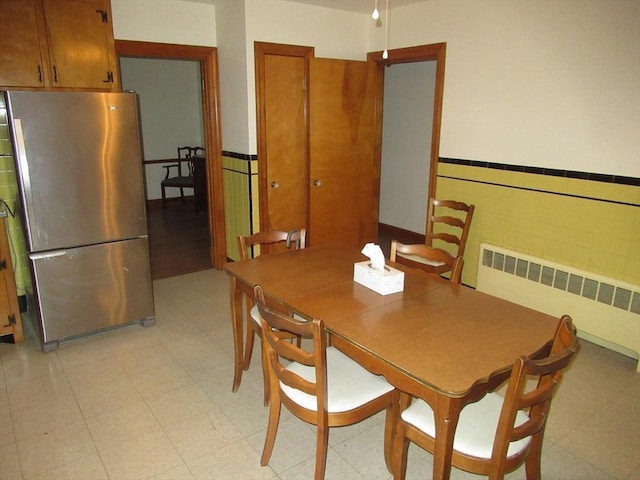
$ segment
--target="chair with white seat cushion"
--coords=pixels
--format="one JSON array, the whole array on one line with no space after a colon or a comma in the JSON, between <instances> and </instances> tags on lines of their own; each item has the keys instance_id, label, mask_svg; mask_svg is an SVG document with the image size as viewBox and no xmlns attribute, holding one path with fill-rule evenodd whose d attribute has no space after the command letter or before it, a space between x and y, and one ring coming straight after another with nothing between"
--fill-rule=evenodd
<instances>
[{"instance_id":1,"label":"chair with white seat cushion","mask_svg":"<svg viewBox=\"0 0 640 480\"><path fill-rule=\"evenodd\" d=\"M274 446L282 405L299 418L316 426L317 435L315 473L314 480L324 479L328 444L329 427L350 425L361 421L387 408L387 418L385 432L385 446L390 445L394 415L390 412L397 404L397 392L382 376L374 375L333 347L327 347L327 334L322 320L300 321L267 307L261 286L255 286L255 297L261 318L263 346L270 385L269 418L266 437L260 465L268 465ZM309 352L283 338L284 331L312 341ZM390 460L385 451L386 464L390 467Z\"/></svg>"},{"instance_id":2,"label":"chair with white seat cushion","mask_svg":"<svg viewBox=\"0 0 640 480\"><path fill-rule=\"evenodd\" d=\"M248 260L262 254L273 253L290 249L304 249L306 244L306 229L303 228L299 230L283 231L276 230L261 232L246 236L241 235L237 237L240 256L241 261ZM260 316L252 296L246 296L246 309L248 316L245 322L246 326L246 334L244 352L235 350L235 366L233 386L234 393L239 387L242 376L242 372L250 368L255 336L261 337ZM268 403L268 383L264 372L264 405ZM234 336L241 336L242 332L234 332Z\"/></svg>"},{"instance_id":3,"label":"chair with white seat cushion","mask_svg":"<svg viewBox=\"0 0 640 480\"><path fill-rule=\"evenodd\" d=\"M541 455L544 432L552 399L558 388L563 374L580 348L571 319L567 316L563 316L557 329L549 356L535 360L522 355L514 362L504 397L494 392L488 394L475 403L465 406L460 415L453 442L452 466L475 474L488 476L490 480L503 480L505 475L525 465L527 480L541 480ZM409 407L400 414L393 442L394 456L399 462L395 478L404 479L406 471L408 446L410 440L433 454L435 443L435 423L433 411L427 403L419 399L413 399ZM405 395L400 404L408 403Z\"/></svg>"}]
</instances>

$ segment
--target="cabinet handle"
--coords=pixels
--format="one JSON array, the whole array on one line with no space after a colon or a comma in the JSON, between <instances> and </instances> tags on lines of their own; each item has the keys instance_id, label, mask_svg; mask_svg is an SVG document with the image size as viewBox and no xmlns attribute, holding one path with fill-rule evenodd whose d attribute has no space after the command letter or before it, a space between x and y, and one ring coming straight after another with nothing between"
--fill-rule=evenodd
<instances>
[{"instance_id":1,"label":"cabinet handle","mask_svg":"<svg viewBox=\"0 0 640 480\"><path fill-rule=\"evenodd\" d=\"M0 260L0 270L3 270L7 268L7 264L5 259L1 259L3 260Z\"/></svg>"},{"instance_id":2,"label":"cabinet handle","mask_svg":"<svg viewBox=\"0 0 640 480\"><path fill-rule=\"evenodd\" d=\"M38 74L38 79L39 83L41 83L43 82L43 78L41 65L39 65L37 66Z\"/></svg>"},{"instance_id":3,"label":"cabinet handle","mask_svg":"<svg viewBox=\"0 0 640 480\"><path fill-rule=\"evenodd\" d=\"M54 83L58 83L58 78L57 67L55 66L53 66L53 71Z\"/></svg>"},{"instance_id":4,"label":"cabinet handle","mask_svg":"<svg viewBox=\"0 0 640 480\"><path fill-rule=\"evenodd\" d=\"M108 24L108 19L107 12L104 10L102 10L96 9L96 13L99 13L101 16L101 21L106 24L107 22Z\"/></svg>"},{"instance_id":5,"label":"cabinet handle","mask_svg":"<svg viewBox=\"0 0 640 480\"><path fill-rule=\"evenodd\" d=\"M16 324L16 319L14 314L10 314L9 316L8 314L8 323L4 325L3 324L3 328L9 327Z\"/></svg>"},{"instance_id":6,"label":"cabinet handle","mask_svg":"<svg viewBox=\"0 0 640 480\"><path fill-rule=\"evenodd\" d=\"M104 83L113 83L113 72L109 71L108 70L105 81L104 79L103 82Z\"/></svg>"},{"instance_id":7,"label":"cabinet handle","mask_svg":"<svg viewBox=\"0 0 640 480\"><path fill-rule=\"evenodd\" d=\"M313 185L317 187L321 187L322 185L322 181L318 179L316 179L315 181L314 179Z\"/></svg>"},{"instance_id":8,"label":"cabinet handle","mask_svg":"<svg viewBox=\"0 0 640 480\"><path fill-rule=\"evenodd\" d=\"M280 186L279 182L275 181L272 181L271 183L271 187L275 189L278 189Z\"/></svg>"}]
</instances>

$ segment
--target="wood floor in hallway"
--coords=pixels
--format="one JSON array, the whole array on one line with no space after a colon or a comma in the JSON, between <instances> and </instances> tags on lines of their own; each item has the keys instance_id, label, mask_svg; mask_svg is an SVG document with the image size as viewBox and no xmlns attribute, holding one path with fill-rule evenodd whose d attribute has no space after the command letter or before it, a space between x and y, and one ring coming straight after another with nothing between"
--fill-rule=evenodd
<instances>
[{"instance_id":1,"label":"wood floor in hallway","mask_svg":"<svg viewBox=\"0 0 640 480\"><path fill-rule=\"evenodd\" d=\"M192 200L189 199L183 202L179 200L168 201L164 209L161 203L156 203L147 208L147 213L149 229L149 239L152 277L154 280L176 276L212 268L210 258L208 217L205 211L197 214Z\"/></svg>"}]
</instances>

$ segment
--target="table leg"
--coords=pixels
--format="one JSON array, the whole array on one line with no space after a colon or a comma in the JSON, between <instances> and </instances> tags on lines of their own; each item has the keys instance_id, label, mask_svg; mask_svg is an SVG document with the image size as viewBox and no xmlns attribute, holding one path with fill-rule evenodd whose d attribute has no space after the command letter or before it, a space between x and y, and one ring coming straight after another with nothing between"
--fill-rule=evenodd
<instances>
[{"instance_id":1,"label":"table leg","mask_svg":"<svg viewBox=\"0 0 640 480\"><path fill-rule=\"evenodd\" d=\"M459 399L452 398L445 396L437 396L434 408L435 426L435 440L433 464L433 480L449 480L451 471L451 464L454 436L458 421L462 403Z\"/></svg>"},{"instance_id":2,"label":"table leg","mask_svg":"<svg viewBox=\"0 0 640 480\"><path fill-rule=\"evenodd\" d=\"M230 300L232 324L234 347L234 376L232 390L235 393L238 389L241 381L243 369L243 340L244 336L243 327L243 307L242 302L243 298L243 294L241 290L237 285L237 281L233 275L230 279Z\"/></svg>"}]
</instances>

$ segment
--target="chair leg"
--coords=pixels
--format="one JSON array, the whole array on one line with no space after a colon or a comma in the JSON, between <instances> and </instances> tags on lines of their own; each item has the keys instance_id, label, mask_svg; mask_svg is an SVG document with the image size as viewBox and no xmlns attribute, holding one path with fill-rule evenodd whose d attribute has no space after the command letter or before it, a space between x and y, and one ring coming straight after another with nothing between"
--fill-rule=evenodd
<instances>
[{"instance_id":1,"label":"chair leg","mask_svg":"<svg viewBox=\"0 0 640 480\"><path fill-rule=\"evenodd\" d=\"M267 356L264 347L261 350L261 355L262 365L261 363L263 374L263 402L264 406L268 406L270 399L270 386L268 372Z\"/></svg>"},{"instance_id":2,"label":"chair leg","mask_svg":"<svg viewBox=\"0 0 640 480\"><path fill-rule=\"evenodd\" d=\"M249 369L252 357L252 353L254 345L254 338L257 334L253 328L252 324L253 320L250 316L247 316L247 331L246 338L244 355L243 364L243 368L245 371Z\"/></svg>"},{"instance_id":3,"label":"chair leg","mask_svg":"<svg viewBox=\"0 0 640 480\"><path fill-rule=\"evenodd\" d=\"M278 428L281 409L281 402L278 394L276 392L275 398L271 399L269 411L269 415L267 431L261 459L261 466L265 466L268 465L273 449Z\"/></svg>"},{"instance_id":4,"label":"chair leg","mask_svg":"<svg viewBox=\"0 0 640 480\"><path fill-rule=\"evenodd\" d=\"M162 200L163 208L166 208L166 193L165 188L163 185L161 188Z\"/></svg>"},{"instance_id":5,"label":"chair leg","mask_svg":"<svg viewBox=\"0 0 640 480\"><path fill-rule=\"evenodd\" d=\"M401 412L409 406L411 401L411 396L401 393L399 396L398 406L394 410L392 407L393 419L393 433L391 441L391 453L392 471L394 480L404 480L406 476L407 459L409 442L405 435L405 426L401 420L400 416Z\"/></svg>"},{"instance_id":6,"label":"chair leg","mask_svg":"<svg viewBox=\"0 0 640 480\"><path fill-rule=\"evenodd\" d=\"M235 278L230 277L231 315L234 346L234 376L232 388L233 393L237 391L241 382L243 370L243 354L242 349L243 343L243 324L244 320L242 308L243 300L243 293L236 287Z\"/></svg>"},{"instance_id":7,"label":"chair leg","mask_svg":"<svg viewBox=\"0 0 640 480\"><path fill-rule=\"evenodd\" d=\"M542 445L543 435L544 429L532 437L532 443L531 448L525 461L526 480L541 480L541 467Z\"/></svg>"},{"instance_id":8,"label":"chair leg","mask_svg":"<svg viewBox=\"0 0 640 480\"><path fill-rule=\"evenodd\" d=\"M317 426L317 434L316 457L314 480L324 480L326 467L328 444L328 439L329 429L326 421L324 422L319 422Z\"/></svg>"}]
</instances>

